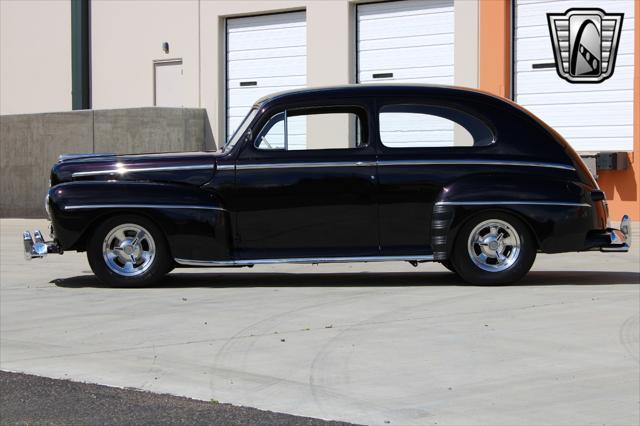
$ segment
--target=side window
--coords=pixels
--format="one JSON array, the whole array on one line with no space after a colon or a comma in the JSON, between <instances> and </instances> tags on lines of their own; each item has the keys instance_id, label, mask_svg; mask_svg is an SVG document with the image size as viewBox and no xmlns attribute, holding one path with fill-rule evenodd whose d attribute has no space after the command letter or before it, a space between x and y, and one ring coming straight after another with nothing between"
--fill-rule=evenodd
<instances>
[{"instance_id":1,"label":"side window","mask_svg":"<svg viewBox=\"0 0 640 426\"><path fill-rule=\"evenodd\" d=\"M347 112L343 110L334 110L329 108L320 110L288 110L274 115L258 134L255 140L255 147L262 150L287 150L285 151L328 149L345 149L362 147L366 144L360 115L355 112Z\"/></svg>"},{"instance_id":2,"label":"side window","mask_svg":"<svg viewBox=\"0 0 640 426\"><path fill-rule=\"evenodd\" d=\"M426 105L385 105L380 109L379 116L380 140L384 146L393 148L410 147L456 147L485 146L494 143L494 136L491 130L478 118L468 113L449 107Z\"/></svg>"}]
</instances>

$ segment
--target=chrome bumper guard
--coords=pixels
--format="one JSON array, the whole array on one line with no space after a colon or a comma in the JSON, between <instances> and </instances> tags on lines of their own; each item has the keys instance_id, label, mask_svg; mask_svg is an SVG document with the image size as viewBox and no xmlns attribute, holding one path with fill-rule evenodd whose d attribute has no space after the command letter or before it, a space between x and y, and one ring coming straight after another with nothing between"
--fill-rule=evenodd
<instances>
[{"instance_id":1,"label":"chrome bumper guard","mask_svg":"<svg viewBox=\"0 0 640 426\"><path fill-rule=\"evenodd\" d=\"M33 237L29 231L23 231L24 255L26 260L30 260L34 258L42 258L51 253L63 254L63 252L57 243L52 241L46 242L40 230L36 230L33 234Z\"/></svg>"},{"instance_id":2,"label":"chrome bumper guard","mask_svg":"<svg viewBox=\"0 0 640 426\"><path fill-rule=\"evenodd\" d=\"M608 229L607 232L610 239L610 243L600 247L600 251L605 252L628 252L631 244L631 221L628 215L624 215L620 224L620 229Z\"/></svg>"}]
</instances>

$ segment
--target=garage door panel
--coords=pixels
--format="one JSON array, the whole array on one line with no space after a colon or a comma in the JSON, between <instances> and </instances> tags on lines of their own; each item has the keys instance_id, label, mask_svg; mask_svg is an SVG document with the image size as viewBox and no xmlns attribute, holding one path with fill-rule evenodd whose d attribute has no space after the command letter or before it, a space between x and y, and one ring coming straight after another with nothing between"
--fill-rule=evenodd
<instances>
[{"instance_id":1,"label":"garage door panel","mask_svg":"<svg viewBox=\"0 0 640 426\"><path fill-rule=\"evenodd\" d=\"M419 19L425 16L417 16L409 18L405 18L389 19L381 22L371 21L364 21L359 24L359 32L362 36L359 40L374 40L392 37L404 37L407 33L411 33L417 36L423 36L429 34L445 34L450 32L454 22L453 12L449 14L440 14L436 17L431 17L427 16L426 19Z\"/></svg>"},{"instance_id":2,"label":"garage door panel","mask_svg":"<svg viewBox=\"0 0 640 426\"><path fill-rule=\"evenodd\" d=\"M292 47L299 46L301 40L305 40L306 34L306 28L295 27L290 29L276 29L263 32L239 33L229 34L228 41L228 51L266 49Z\"/></svg>"},{"instance_id":3,"label":"garage door panel","mask_svg":"<svg viewBox=\"0 0 640 426\"><path fill-rule=\"evenodd\" d=\"M252 80L256 82L257 87L274 89L274 91L285 90L291 87L303 87L306 82L306 75L301 75L299 76L271 77L262 77ZM228 85L229 89L242 88L248 88L245 86L240 86L241 82L245 82L248 80L240 78L241 79L232 79L228 80Z\"/></svg>"},{"instance_id":4,"label":"garage door panel","mask_svg":"<svg viewBox=\"0 0 640 426\"><path fill-rule=\"evenodd\" d=\"M229 32L253 32L275 28L288 28L305 26L305 13L301 11L302 12L294 12L270 14L266 15L259 15L234 19L229 19L227 22L227 28Z\"/></svg>"},{"instance_id":5,"label":"garage door panel","mask_svg":"<svg viewBox=\"0 0 640 426\"><path fill-rule=\"evenodd\" d=\"M582 123L603 123L603 125L633 125L633 115L625 114L607 114L606 121L602 121L603 109L611 106L611 104L606 104L606 106L599 104L562 104L560 105L534 105L526 107L532 112L545 120L550 126L570 126L576 124L576 116L580 117ZM619 108L622 108L626 106L632 108L633 102L620 102Z\"/></svg>"},{"instance_id":6,"label":"garage door panel","mask_svg":"<svg viewBox=\"0 0 640 426\"><path fill-rule=\"evenodd\" d=\"M633 95L632 91L623 89L613 90L599 90L595 91L585 90L578 92L571 93L570 100L567 99L567 93L560 92L544 93L538 93L526 95L519 95L519 102L528 106L537 105L560 104L567 101L577 103L602 103L619 102L624 101L629 102L633 102Z\"/></svg>"},{"instance_id":7,"label":"garage door panel","mask_svg":"<svg viewBox=\"0 0 640 426\"><path fill-rule=\"evenodd\" d=\"M415 47L446 45L450 45L454 43L454 33L445 33L447 34L424 35L407 38L390 38L359 41L359 51L368 51L380 49L408 48Z\"/></svg>"},{"instance_id":8,"label":"garage door panel","mask_svg":"<svg viewBox=\"0 0 640 426\"><path fill-rule=\"evenodd\" d=\"M540 2L528 2L525 0L516 0L518 9L517 11L518 25L524 27L539 24L538 17L547 13L563 13L568 9L572 8L599 7L610 13L625 13L625 17L629 16L633 18L634 14L633 0L608 0L604 2L600 1L568 0Z\"/></svg>"},{"instance_id":9,"label":"garage door panel","mask_svg":"<svg viewBox=\"0 0 640 426\"><path fill-rule=\"evenodd\" d=\"M518 103L520 94L545 93L561 92L576 93L587 91L618 90L627 90L632 93L632 86L630 82L633 78L633 66L621 67L616 66L614 75L609 79L599 84L572 84L560 78L555 69L536 70L529 72L520 72L516 74L516 88L518 96Z\"/></svg>"},{"instance_id":10,"label":"garage door panel","mask_svg":"<svg viewBox=\"0 0 640 426\"><path fill-rule=\"evenodd\" d=\"M442 46L431 46L416 48L399 48L388 50L365 51L361 52L360 58L364 65L360 69L364 71L383 68L426 67L442 66L452 64L454 59L453 52L453 45L446 45Z\"/></svg>"},{"instance_id":11,"label":"garage door panel","mask_svg":"<svg viewBox=\"0 0 640 426\"><path fill-rule=\"evenodd\" d=\"M620 138L633 138L633 131L632 127L625 125L585 125L583 126L561 126L560 129L566 137L575 138L607 138L611 137Z\"/></svg>"},{"instance_id":12,"label":"garage door panel","mask_svg":"<svg viewBox=\"0 0 640 426\"><path fill-rule=\"evenodd\" d=\"M379 69L368 71L360 71L358 81L363 83L373 81L396 81L417 82L420 80L428 80L428 82L435 82L432 84L441 84L434 81L449 81L453 82L454 67L451 64L446 66L436 67L430 67L426 70L423 68L407 68L399 69L395 68ZM374 78L373 75L380 73L387 73L392 72L393 74L393 78ZM428 71L429 77L425 77L425 70Z\"/></svg>"},{"instance_id":13,"label":"garage door panel","mask_svg":"<svg viewBox=\"0 0 640 426\"><path fill-rule=\"evenodd\" d=\"M414 16L418 14L425 14L429 11L438 12L449 12L452 5L452 0L430 0L427 11L425 11L425 0L408 0L404 1L380 3L359 6L358 12L361 20L364 21L374 19L382 19L391 17L406 16Z\"/></svg>"},{"instance_id":14,"label":"garage door panel","mask_svg":"<svg viewBox=\"0 0 640 426\"><path fill-rule=\"evenodd\" d=\"M236 78L259 77L264 75L277 76L282 76L293 75L298 76L306 74L306 61L301 61L307 57L305 56L293 58L289 57L279 58L260 59L243 61L228 62L228 73Z\"/></svg>"},{"instance_id":15,"label":"garage door panel","mask_svg":"<svg viewBox=\"0 0 640 426\"><path fill-rule=\"evenodd\" d=\"M272 93L306 86L306 24L304 11L260 16L227 19L227 28L227 137L231 136L253 104L260 98Z\"/></svg>"},{"instance_id":16,"label":"garage door panel","mask_svg":"<svg viewBox=\"0 0 640 426\"><path fill-rule=\"evenodd\" d=\"M518 61L516 72L543 72L543 70L535 69L531 66L535 64L546 63L554 63L554 59L552 58L546 58L535 60L529 60L529 59ZM620 68L627 67L632 67L634 63L634 56L632 52L627 54L617 54L616 59L615 72L613 78L615 78L617 73Z\"/></svg>"},{"instance_id":17,"label":"garage door panel","mask_svg":"<svg viewBox=\"0 0 640 426\"><path fill-rule=\"evenodd\" d=\"M265 59L281 57L291 57L306 56L306 46L302 45L301 46L277 48L261 49L254 49L228 52L228 61L236 61L256 59Z\"/></svg>"}]
</instances>

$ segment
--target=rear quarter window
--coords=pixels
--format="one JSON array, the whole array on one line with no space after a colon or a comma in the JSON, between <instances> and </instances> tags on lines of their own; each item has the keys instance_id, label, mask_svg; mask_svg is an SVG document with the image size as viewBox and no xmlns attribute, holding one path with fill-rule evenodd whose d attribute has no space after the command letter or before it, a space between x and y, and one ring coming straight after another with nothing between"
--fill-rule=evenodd
<instances>
[{"instance_id":1,"label":"rear quarter window","mask_svg":"<svg viewBox=\"0 0 640 426\"><path fill-rule=\"evenodd\" d=\"M494 134L488 126L480 119L469 113L450 107L430 105L402 104L390 104L382 107L379 112L379 123L380 139L383 145L390 148L470 147L492 145L495 141Z\"/></svg>"}]
</instances>

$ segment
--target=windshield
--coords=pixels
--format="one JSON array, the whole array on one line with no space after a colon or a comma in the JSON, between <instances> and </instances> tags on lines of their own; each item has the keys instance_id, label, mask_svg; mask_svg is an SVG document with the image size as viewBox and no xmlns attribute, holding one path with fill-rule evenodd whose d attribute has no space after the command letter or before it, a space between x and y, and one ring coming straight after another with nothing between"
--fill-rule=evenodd
<instances>
[{"instance_id":1,"label":"windshield","mask_svg":"<svg viewBox=\"0 0 640 426\"><path fill-rule=\"evenodd\" d=\"M253 107L244 119L233 135L229 140L224 146L222 150L223 152L227 152L231 150L238 142L247 129L249 125L252 121L258 111L258 107Z\"/></svg>"}]
</instances>

